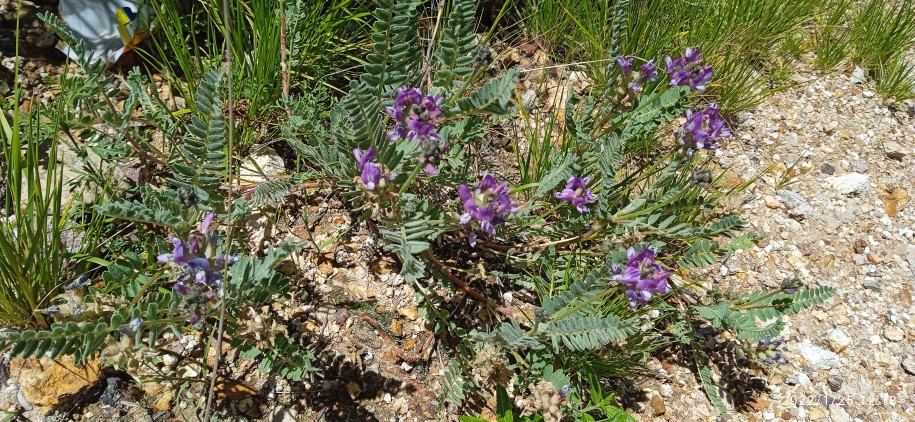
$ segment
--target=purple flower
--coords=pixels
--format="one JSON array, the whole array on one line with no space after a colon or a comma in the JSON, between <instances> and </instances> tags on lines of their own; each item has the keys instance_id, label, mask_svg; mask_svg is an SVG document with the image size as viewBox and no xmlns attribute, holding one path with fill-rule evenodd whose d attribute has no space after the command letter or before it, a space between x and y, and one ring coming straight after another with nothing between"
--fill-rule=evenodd
<instances>
[{"instance_id":1,"label":"purple flower","mask_svg":"<svg viewBox=\"0 0 915 422\"><path fill-rule=\"evenodd\" d=\"M394 119L396 124L393 130L388 133L389 139L393 142L403 139L416 140L423 142L430 139L439 139L438 134L434 132L435 126L435 119L441 116L443 112L439 107L445 99L439 94L424 97L419 89L413 88L401 87L395 100L395 107L385 107L385 113Z\"/></svg>"},{"instance_id":2,"label":"purple flower","mask_svg":"<svg viewBox=\"0 0 915 422\"><path fill-rule=\"evenodd\" d=\"M675 60L668 56L665 60L666 66L666 71L669 75L670 79L669 86L688 86L700 92L704 92L712 77L713 70L711 66L701 67L700 65L702 61L699 57L701 51L687 48L684 56Z\"/></svg>"},{"instance_id":3,"label":"purple flower","mask_svg":"<svg viewBox=\"0 0 915 422\"><path fill-rule=\"evenodd\" d=\"M631 70L631 64L635 57L624 58L623 56L617 56L616 59L620 67L623 74L628 74Z\"/></svg>"},{"instance_id":4,"label":"purple flower","mask_svg":"<svg viewBox=\"0 0 915 422\"><path fill-rule=\"evenodd\" d=\"M712 78L713 70L711 66L707 66L700 69L699 71L689 82L690 87L700 92L704 92Z\"/></svg>"},{"instance_id":5,"label":"purple flower","mask_svg":"<svg viewBox=\"0 0 915 422\"><path fill-rule=\"evenodd\" d=\"M634 57L625 58L619 55L616 59L622 71L622 84L633 94L637 94L641 92L641 88L643 84L656 80L658 76L653 60L642 64L637 71L632 71L631 67Z\"/></svg>"},{"instance_id":6,"label":"purple flower","mask_svg":"<svg viewBox=\"0 0 915 422\"><path fill-rule=\"evenodd\" d=\"M655 261L656 251L651 248L647 248L637 253L631 246L627 251L627 261L625 266L612 265L614 275L612 276L613 280L623 283L628 289L624 292L629 298L630 306L634 308L639 304L647 303L655 294L665 294L670 291L667 281L667 277L672 274L673 270L665 270Z\"/></svg>"},{"instance_id":7,"label":"purple flower","mask_svg":"<svg viewBox=\"0 0 915 422\"><path fill-rule=\"evenodd\" d=\"M640 66L641 78L640 78L643 83L657 80L658 74L654 61L655 60L651 60Z\"/></svg>"},{"instance_id":8,"label":"purple flower","mask_svg":"<svg viewBox=\"0 0 915 422\"><path fill-rule=\"evenodd\" d=\"M168 238L173 244L172 253L162 253L157 258L158 263L171 264L176 268L177 276L172 289L182 297L181 307L189 311L189 318L188 322L192 325L198 323L212 302L217 298L214 290L220 286L222 281L222 274L218 269L232 264L238 260L237 256L225 255L217 250L218 230L211 229L215 215L209 212L200 224L200 229L190 234L189 241L183 241L173 235Z\"/></svg>"},{"instance_id":9,"label":"purple flower","mask_svg":"<svg viewBox=\"0 0 915 422\"><path fill-rule=\"evenodd\" d=\"M139 328L142 323L143 323L144 319L140 317L139 317L132 319L129 324L129 327L133 330L135 330Z\"/></svg>"},{"instance_id":10,"label":"purple flower","mask_svg":"<svg viewBox=\"0 0 915 422\"><path fill-rule=\"evenodd\" d=\"M439 108L445 98L439 94L423 96L421 91L416 88L400 87L394 106L385 108L385 113L395 120L395 127L388 134L390 141L407 140L414 140L420 142L422 149L422 154L419 159L420 163L425 165L424 170L430 174L438 174L437 163L449 146L447 142L442 143L440 137L435 131L435 120L443 114L443 110Z\"/></svg>"},{"instance_id":11,"label":"purple flower","mask_svg":"<svg viewBox=\"0 0 915 422\"><path fill-rule=\"evenodd\" d=\"M772 365L778 363L783 365L787 364L787 360L783 352L777 349L786 341L782 336L774 340L766 336L759 340L758 345L758 351L763 353L767 357L762 360L762 362L768 365Z\"/></svg>"},{"instance_id":12,"label":"purple flower","mask_svg":"<svg viewBox=\"0 0 915 422\"><path fill-rule=\"evenodd\" d=\"M394 179L391 174L382 174L380 165L371 161L377 156L376 148L372 147L365 151L354 149L353 153L358 162L359 167L361 171L361 180L368 190L374 190L376 186L380 185L382 181L388 182Z\"/></svg>"},{"instance_id":13,"label":"purple flower","mask_svg":"<svg viewBox=\"0 0 915 422\"><path fill-rule=\"evenodd\" d=\"M224 255L219 253L214 260L215 268L223 268L227 266L230 266L237 262L241 257L237 255Z\"/></svg>"},{"instance_id":14,"label":"purple flower","mask_svg":"<svg viewBox=\"0 0 915 422\"><path fill-rule=\"evenodd\" d=\"M362 168L361 179L367 188L367 189L372 190L380 183L381 178L381 174L380 167L375 163L370 162L365 164Z\"/></svg>"},{"instance_id":15,"label":"purple flower","mask_svg":"<svg viewBox=\"0 0 915 422\"><path fill-rule=\"evenodd\" d=\"M353 150L354 155L358 162L359 168L362 169L366 163L372 160L376 157L377 153L376 149L374 147L370 147L368 150L364 151L357 149Z\"/></svg>"},{"instance_id":16,"label":"purple flower","mask_svg":"<svg viewBox=\"0 0 915 422\"><path fill-rule=\"evenodd\" d=\"M176 282L173 286L173 290L178 293L182 295L187 295L188 291L188 288L181 282Z\"/></svg>"},{"instance_id":17,"label":"purple flower","mask_svg":"<svg viewBox=\"0 0 915 422\"><path fill-rule=\"evenodd\" d=\"M599 198L586 187L590 183L591 177L582 178L573 176L569 180L567 184L563 190L554 194L556 198L560 199L564 202L571 202L581 214L590 211L584 204L594 202Z\"/></svg>"},{"instance_id":18,"label":"purple flower","mask_svg":"<svg viewBox=\"0 0 915 422\"><path fill-rule=\"evenodd\" d=\"M208 232L209 228L209 227L212 223L214 219L215 215L212 211L206 215L204 219L201 223L200 229L199 231L204 233Z\"/></svg>"},{"instance_id":19,"label":"purple flower","mask_svg":"<svg viewBox=\"0 0 915 422\"><path fill-rule=\"evenodd\" d=\"M683 58L687 64L698 63L702 60L699 59L700 52L698 49L694 51L691 47L687 47L685 54Z\"/></svg>"},{"instance_id":20,"label":"purple flower","mask_svg":"<svg viewBox=\"0 0 915 422\"><path fill-rule=\"evenodd\" d=\"M732 135L729 128L725 127L725 123L720 114L717 104L713 104L712 106L703 112L695 113L691 110L686 111L686 122L683 127L675 132L681 146L685 148L688 155L692 156L695 151L700 149L713 150L717 149L717 139L722 138L728 138Z\"/></svg>"},{"instance_id":21,"label":"purple flower","mask_svg":"<svg viewBox=\"0 0 915 422\"><path fill-rule=\"evenodd\" d=\"M517 213L519 206L511 201L506 189L508 182L498 183L491 174L486 174L478 186L473 191L464 183L459 188L459 196L463 203L464 212L460 217L459 221L467 230L471 247L476 245L476 236L471 229L472 222L476 221L479 229L491 235L497 234L494 226L505 223L504 214Z\"/></svg>"}]
</instances>

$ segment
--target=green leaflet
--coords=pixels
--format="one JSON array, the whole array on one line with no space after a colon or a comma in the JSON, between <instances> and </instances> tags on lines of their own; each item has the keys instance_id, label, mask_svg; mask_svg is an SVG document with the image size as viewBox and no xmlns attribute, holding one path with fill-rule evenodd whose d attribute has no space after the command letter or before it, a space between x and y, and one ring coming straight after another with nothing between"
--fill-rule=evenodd
<instances>
[{"instance_id":1,"label":"green leaflet","mask_svg":"<svg viewBox=\"0 0 915 422\"><path fill-rule=\"evenodd\" d=\"M428 224L429 218L411 221L399 226L393 224L387 225L379 229L386 242L385 249L393 252L400 256L403 262L401 273L405 280L412 282L425 275L425 264L414 256L429 249L430 241L434 239L441 233L441 229L430 228Z\"/></svg>"},{"instance_id":2,"label":"green leaflet","mask_svg":"<svg viewBox=\"0 0 915 422\"><path fill-rule=\"evenodd\" d=\"M634 102L632 111L626 112L614 119L615 125L621 126L617 133L622 137L627 139L641 134L654 133L661 124L681 115L689 104L689 87L672 87L658 96L644 95Z\"/></svg>"},{"instance_id":3,"label":"green leaflet","mask_svg":"<svg viewBox=\"0 0 915 422\"><path fill-rule=\"evenodd\" d=\"M421 53L418 29L417 1L407 1L377 0L374 13L375 21L373 25L375 32L372 36L373 52L366 56L365 72L358 81L352 81L347 94L341 101L342 108L347 112L352 131L352 138L348 149L376 144L381 145L385 131L385 124L381 114L382 107L381 102L387 97L391 97L399 87L407 85L416 69L415 64L420 63Z\"/></svg>"},{"instance_id":4,"label":"green leaflet","mask_svg":"<svg viewBox=\"0 0 915 422\"><path fill-rule=\"evenodd\" d=\"M288 195L301 183L314 175L307 173L296 173L290 177L266 181L257 185L251 194L251 205L255 207L261 207L271 205L275 205Z\"/></svg>"},{"instance_id":5,"label":"green leaflet","mask_svg":"<svg viewBox=\"0 0 915 422\"><path fill-rule=\"evenodd\" d=\"M553 167L551 171L545 175L543 177L534 195L536 197L540 197L544 195L550 194L558 188L556 187L568 180L572 174L573 168L573 164L576 162L577 156L573 154L567 154L560 164Z\"/></svg>"},{"instance_id":6,"label":"green leaflet","mask_svg":"<svg viewBox=\"0 0 915 422\"><path fill-rule=\"evenodd\" d=\"M611 272L609 265L603 265L590 272L587 277L575 280L567 289L557 295L543 298L543 310L550 315L554 315L561 309L578 304L590 303L595 297L605 289L606 281L610 276Z\"/></svg>"},{"instance_id":7,"label":"green leaflet","mask_svg":"<svg viewBox=\"0 0 915 422\"><path fill-rule=\"evenodd\" d=\"M476 0L454 0L452 4L452 9L445 28L443 37L439 44L440 50L435 56L439 64L439 69L435 75L434 86L438 87L450 92L456 90L455 81L462 81L474 72L472 54L476 48L475 35L475 22Z\"/></svg>"},{"instance_id":8,"label":"green leaflet","mask_svg":"<svg viewBox=\"0 0 915 422\"><path fill-rule=\"evenodd\" d=\"M741 339L746 339L757 341L763 338L776 336L784 327L783 317L824 302L836 292L835 288L824 286L790 293L778 292L774 293L766 292L755 292L742 295L735 303L724 302L709 306L697 306L691 307L695 312L715 327L721 329L732 329L736 331ZM773 321L761 327L757 327L757 322L765 322Z\"/></svg>"},{"instance_id":9,"label":"green leaflet","mask_svg":"<svg viewBox=\"0 0 915 422\"><path fill-rule=\"evenodd\" d=\"M461 114L466 115L479 113L502 114L508 114L514 90L518 79L519 69L511 69L503 76L499 78L490 80L475 91L469 97L457 99L457 108Z\"/></svg>"},{"instance_id":10,"label":"green leaflet","mask_svg":"<svg viewBox=\"0 0 915 422\"><path fill-rule=\"evenodd\" d=\"M443 379L443 385L442 398L451 403L458 405L462 404L466 396L466 390L473 387L473 382L464 376L459 359L452 359L445 370L445 375Z\"/></svg>"},{"instance_id":11,"label":"green leaflet","mask_svg":"<svg viewBox=\"0 0 915 422\"><path fill-rule=\"evenodd\" d=\"M598 215L602 218L609 218L613 211L612 208L616 205L611 195L616 184L616 179L618 170L625 154L625 142L616 135L612 134L598 140L601 150L597 157L601 176L601 185L597 211Z\"/></svg>"},{"instance_id":12,"label":"green leaflet","mask_svg":"<svg viewBox=\"0 0 915 422\"><path fill-rule=\"evenodd\" d=\"M696 362L701 382L709 398L721 415L727 415L728 411L726 404L720 395L717 388L714 383L710 369L705 362L705 358L694 348L694 358Z\"/></svg>"},{"instance_id":13,"label":"green leaflet","mask_svg":"<svg viewBox=\"0 0 915 422\"><path fill-rule=\"evenodd\" d=\"M616 57L622 54L622 50L623 44L626 39L626 32L628 28L627 16L628 17L629 0L619 0L614 5L614 15L612 23L610 52L609 57ZM615 65L611 62L611 66Z\"/></svg>"},{"instance_id":14,"label":"green leaflet","mask_svg":"<svg viewBox=\"0 0 915 422\"><path fill-rule=\"evenodd\" d=\"M581 351L601 348L616 340L624 338L635 332L635 325L630 321L621 321L616 315L589 315L587 316L576 316L564 318L554 322L547 323L544 332L551 340L554 348L558 353L560 344L569 349L576 351Z\"/></svg>"},{"instance_id":15,"label":"green leaflet","mask_svg":"<svg viewBox=\"0 0 915 422\"><path fill-rule=\"evenodd\" d=\"M200 202L210 209L216 209L221 206L222 197L216 192L221 186L226 166L226 139L227 129L222 110L224 96L222 87L224 72L222 68L217 68L206 73L195 93L195 103L198 114L194 116L188 129L192 136L186 136L178 147L182 159L171 161L170 165L175 175L170 180L174 185L193 191Z\"/></svg>"},{"instance_id":16,"label":"green leaflet","mask_svg":"<svg viewBox=\"0 0 915 422\"><path fill-rule=\"evenodd\" d=\"M189 230L190 226L185 220L179 199L176 191L158 191L143 186L140 190L144 203L130 202L110 201L95 206L96 211L107 216L168 227L174 228L178 233L183 233Z\"/></svg>"},{"instance_id":17,"label":"green leaflet","mask_svg":"<svg viewBox=\"0 0 915 422\"><path fill-rule=\"evenodd\" d=\"M0 336L0 350L10 349L10 356L26 358L48 355L53 358L63 355L72 355L77 363L84 363L92 358L108 345L108 338L136 318L142 317L146 320L135 330L137 343L146 333L150 338L149 346L154 348L158 337L157 332L173 323L164 321L176 314L176 303L171 294L155 294L144 304L139 304L132 308L121 308L109 319L99 319L94 321L55 323L48 330L38 331L11 332Z\"/></svg>"}]
</instances>

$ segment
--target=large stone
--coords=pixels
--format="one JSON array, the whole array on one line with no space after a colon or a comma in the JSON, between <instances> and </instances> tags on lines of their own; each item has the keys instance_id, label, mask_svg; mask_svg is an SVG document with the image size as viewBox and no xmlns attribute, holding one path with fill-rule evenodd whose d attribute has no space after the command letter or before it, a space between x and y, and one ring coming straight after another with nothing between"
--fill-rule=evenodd
<instances>
[{"instance_id":1,"label":"large stone","mask_svg":"<svg viewBox=\"0 0 915 422\"><path fill-rule=\"evenodd\" d=\"M272 422L296 422L298 415L294 408L286 407L277 407L269 414L269 420Z\"/></svg>"},{"instance_id":2,"label":"large stone","mask_svg":"<svg viewBox=\"0 0 915 422\"><path fill-rule=\"evenodd\" d=\"M801 356L801 362L807 365L814 370L829 370L839 362L836 353L823 349L813 344L808 339L797 346L799 352Z\"/></svg>"},{"instance_id":3,"label":"large stone","mask_svg":"<svg viewBox=\"0 0 915 422\"><path fill-rule=\"evenodd\" d=\"M831 177L827 179L830 186L835 190L845 195L856 195L865 192L869 187L869 177L866 175L858 173L849 173L841 176Z\"/></svg>"},{"instance_id":4,"label":"large stone","mask_svg":"<svg viewBox=\"0 0 915 422\"><path fill-rule=\"evenodd\" d=\"M284 161L277 153L274 149L266 145L256 144L251 147L248 159L243 162L240 169L239 174L243 184L248 183L261 183L276 179L276 176L285 171Z\"/></svg>"},{"instance_id":5,"label":"large stone","mask_svg":"<svg viewBox=\"0 0 915 422\"><path fill-rule=\"evenodd\" d=\"M49 411L52 407L78 401L81 393L85 393L96 387L101 388L102 370L102 364L100 360L93 360L84 365L75 365L71 357L61 357L54 360L48 358L34 359L15 359L10 362L10 370L11 378L16 379L20 390L27 401L33 405L40 407L45 412Z\"/></svg>"}]
</instances>

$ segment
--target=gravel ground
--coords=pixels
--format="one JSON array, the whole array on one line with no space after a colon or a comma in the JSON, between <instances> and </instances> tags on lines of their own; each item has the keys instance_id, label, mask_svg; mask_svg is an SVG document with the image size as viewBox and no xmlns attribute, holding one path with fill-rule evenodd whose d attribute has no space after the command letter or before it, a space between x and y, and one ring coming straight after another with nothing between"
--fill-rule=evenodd
<instances>
[{"instance_id":1,"label":"gravel ground","mask_svg":"<svg viewBox=\"0 0 915 422\"><path fill-rule=\"evenodd\" d=\"M703 272L708 283L740 291L777 288L785 279L799 278L807 287L834 286L839 292L830 300L789 319L785 332L788 362L768 375L770 391L753 404L750 413L732 414L730 420L906 421L915 419L915 320L915 239L915 205L909 204L909 196L915 193L915 103L885 101L847 74L824 75L808 70L799 75L810 82L777 94L754 110L738 114L732 122L734 137L714 155L723 168L731 167L724 183L734 183L767 172L735 202L752 231L766 237L757 246ZM633 406L640 420L698 421L715 419L716 414L691 372L685 368L652 364L663 381L647 381L643 387L647 397L660 396Z\"/></svg>"}]
</instances>

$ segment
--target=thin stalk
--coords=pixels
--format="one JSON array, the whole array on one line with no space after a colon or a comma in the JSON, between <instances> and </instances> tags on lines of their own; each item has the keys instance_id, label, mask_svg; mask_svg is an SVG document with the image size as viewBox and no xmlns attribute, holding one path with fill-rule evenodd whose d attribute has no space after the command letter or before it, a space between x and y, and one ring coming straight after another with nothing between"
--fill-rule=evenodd
<instances>
[{"instance_id":1,"label":"thin stalk","mask_svg":"<svg viewBox=\"0 0 915 422\"><path fill-rule=\"evenodd\" d=\"M231 41L231 30L229 0L222 0L223 20L225 35L225 61L227 69L227 105L228 111L227 128L228 132L227 141L226 176L229 186L226 198L225 207L228 215L231 215L232 199L233 194L231 172L231 165L233 154L234 113L233 72L233 59ZM204 421L208 421L214 396L219 366L221 360L223 337L225 325L226 301L225 283L220 283L220 305L217 332L217 339L215 347L215 360L213 369L210 375L210 384L204 412ZM229 218L226 239L225 254L230 253L234 227L234 223ZM228 258L224 262L223 274L228 274Z\"/></svg>"},{"instance_id":2,"label":"thin stalk","mask_svg":"<svg viewBox=\"0 0 915 422\"><path fill-rule=\"evenodd\" d=\"M417 165L408 178L402 186L399 192L399 196L404 194L411 183L415 178L421 170L424 167Z\"/></svg>"}]
</instances>

